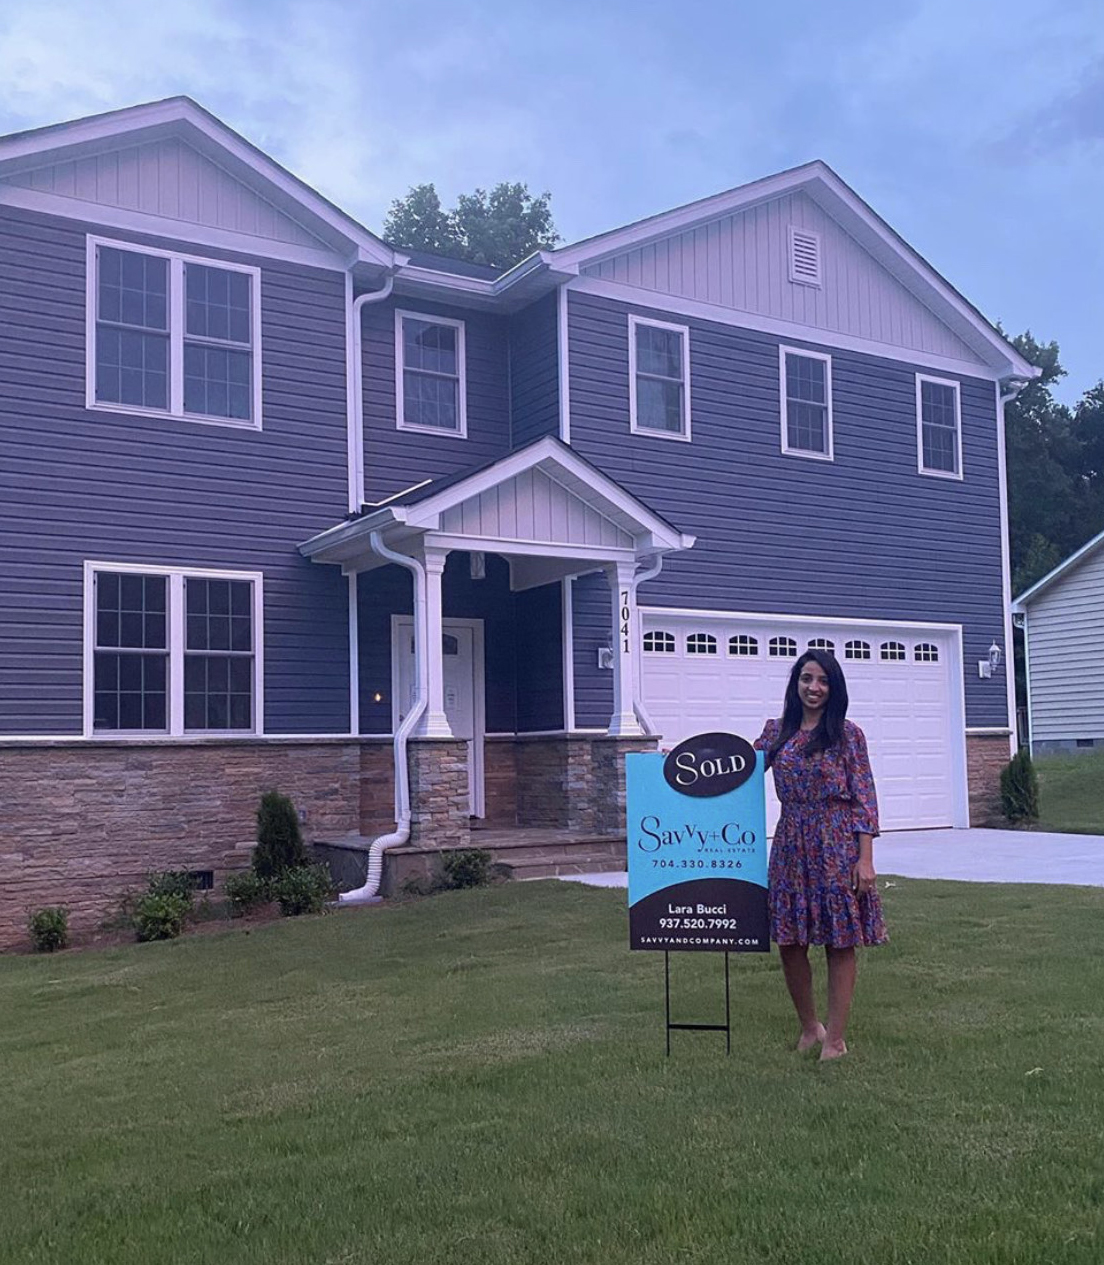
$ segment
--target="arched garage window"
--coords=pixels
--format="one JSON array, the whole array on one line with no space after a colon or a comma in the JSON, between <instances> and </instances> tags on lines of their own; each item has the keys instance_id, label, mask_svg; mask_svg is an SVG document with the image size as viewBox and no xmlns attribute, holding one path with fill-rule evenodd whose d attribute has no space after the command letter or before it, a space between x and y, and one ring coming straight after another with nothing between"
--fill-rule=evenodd
<instances>
[{"instance_id":1,"label":"arched garage window","mask_svg":"<svg viewBox=\"0 0 1104 1265\"><path fill-rule=\"evenodd\" d=\"M809 641L808 646L809 649L818 650L829 653L834 655L835 649L834 642L825 638L814 638Z\"/></svg>"},{"instance_id":2,"label":"arched garage window","mask_svg":"<svg viewBox=\"0 0 1104 1265\"><path fill-rule=\"evenodd\" d=\"M647 653L676 653L676 640L672 633L664 631L651 631L644 634L643 643L643 650Z\"/></svg>"},{"instance_id":3,"label":"arched garage window","mask_svg":"<svg viewBox=\"0 0 1104 1265\"><path fill-rule=\"evenodd\" d=\"M744 657L757 656L759 652L757 639L747 635L736 635L729 638L728 649L730 655Z\"/></svg>"},{"instance_id":4,"label":"arched garage window","mask_svg":"<svg viewBox=\"0 0 1104 1265\"><path fill-rule=\"evenodd\" d=\"M769 655L772 657L797 658L797 645L794 639L787 637L774 637L769 640Z\"/></svg>"},{"instance_id":5,"label":"arched garage window","mask_svg":"<svg viewBox=\"0 0 1104 1265\"><path fill-rule=\"evenodd\" d=\"M916 662L938 662L939 658L939 650L937 645L930 643L920 643L914 646L914 658Z\"/></svg>"},{"instance_id":6,"label":"arched garage window","mask_svg":"<svg viewBox=\"0 0 1104 1265\"><path fill-rule=\"evenodd\" d=\"M904 644L896 641L882 643L880 650L880 656L883 661L903 661L907 658Z\"/></svg>"},{"instance_id":7,"label":"arched garage window","mask_svg":"<svg viewBox=\"0 0 1104 1265\"><path fill-rule=\"evenodd\" d=\"M687 653L693 655L715 655L717 651L717 638L713 635L699 632L691 634L687 637L686 646Z\"/></svg>"},{"instance_id":8,"label":"arched garage window","mask_svg":"<svg viewBox=\"0 0 1104 1265\"><path fill-rule=\"evenodd\" d=\"M871 658L871 648L870 644L860 640L850 640L845 643L845 659L857 661L869 661Z\"/></svg>"}]
</instances>

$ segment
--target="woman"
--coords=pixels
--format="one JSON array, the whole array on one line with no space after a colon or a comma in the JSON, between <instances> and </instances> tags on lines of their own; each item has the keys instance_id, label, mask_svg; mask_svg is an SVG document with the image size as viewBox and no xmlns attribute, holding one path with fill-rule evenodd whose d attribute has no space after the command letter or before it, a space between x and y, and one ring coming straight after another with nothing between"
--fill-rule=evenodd
<instances>
[{"instance_id":1,"label":"woman","mask_svg":"<svg viewBox=\"0 0 1104 1265\"><path fill-rule=\"evenodd\" d=\"M887 938L873 867L873 838L878 834L877 801L864 735L846 716L848 697L842 669L832 654L810 649L796 661L787 685L782 720L769 720L755 746L765 752L782 809L769 860L769 900L772 938L778 944L787 986L801 1025L798 1051L821 1046L821 1062L846 1055L845 1031L853 994L856 971L855 946L884 943ZM825 945L828 971L828 1003L827 1028L818 1019L808 955L809 945Z\"/></svg>"}]
</instances>

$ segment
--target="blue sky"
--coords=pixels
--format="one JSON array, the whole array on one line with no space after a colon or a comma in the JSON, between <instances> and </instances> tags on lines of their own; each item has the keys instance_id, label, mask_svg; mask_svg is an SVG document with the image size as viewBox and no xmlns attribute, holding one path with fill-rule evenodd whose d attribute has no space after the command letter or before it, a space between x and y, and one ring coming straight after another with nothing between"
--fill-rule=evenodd
<instances>
[{"instance_id":1,"label":"blue sky","mask_svg":"<svg viewBox=\"0 0 1104 1265\"><path fill-rule=\"evenodd\" d=\"M377 231L390 201L415 183L433 180L444 198L507 178L550 192L563 237L574 240L820 156L975 304L1007 328L1058 340L1069 375L1059 394L1071 401L1104 375L1104 22L1098 0L1059 0L1050 11L1016 0L847 0L754 4L741 0L578 0L381 3L376 0L97 0L8 0L0 12L0 133L186 92Z\"/></svg>"}]
</instances>

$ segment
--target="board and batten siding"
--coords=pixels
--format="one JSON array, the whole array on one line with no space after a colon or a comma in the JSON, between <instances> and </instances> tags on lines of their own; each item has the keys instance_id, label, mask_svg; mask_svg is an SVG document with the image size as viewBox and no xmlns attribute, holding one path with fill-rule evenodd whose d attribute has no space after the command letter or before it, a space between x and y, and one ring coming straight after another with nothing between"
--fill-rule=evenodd
<instances>
[{"instance_id":1,"label":"board and batten siding","mask_svg":"<svg viewBox=\"0 0 1104 1265\"><path fill-rule=\"evenodd\" d=\"M343 273L190 249L185 243L110 233L114 239L260 266L264 427L261 431L85 409L85 333L86 235L96 227L4 207L0 212L0 490L0 735L79 735L82 724L83 561L94 560L261 571L264 575L266 731L276 734L347 732L349 723L347 584L336 569L309 564L297 552L297 544L345 517L347 502Z\"/></svg>"},{"instance_id":2,"label":"board and batten siding","mask_svg":"<svg viewBox=\"0 0 1104 1265\"><path fill-rule=\"evenodd\" d=\"M986 681L968 671L994 641L1004 642L996 406L992 381L961 378L964 480L918 474L915 369L907 363L809 345L832 356L834 462L782 454L780 440L779 339L775 336L583 294L569 293L569 350L572 447L698 542L691 550L668 558L661 575L639 592L643 605L963 624L968 725L1007 726L1004 666ZM692 443L629 433L628 316L632 311L691 326ZM602 584L592 581L575 585L577 723L605 725L605 680L592 653L599 627L609 630Z\"/></svg>"},{"instance_id":3,"label":"board and batten siding","mask_svg":"<svg viewBox=\"0 0 1104 1265\"><path fill-rule=\"evenodd\" d=\"M1033 744L1104 738L1104 655L1100 652L1104 634L1104 548L1098 548L1027 606L1027 638L1031 717L1031 740Z\"/></svg>"},{"instance_id":4,"label":"board and batten siding","mask_svg":"<svg viewBox=\"0 0 1104 1265\"><path fill-rule=\"evenodd\" d=\"M806 194L797 192L584 267L584 275L864 339L906 349L976 363L978 356ZM819 234L822 283L819 287L790 283L788 272L790 225Z\"/></svg>"},{"instance_id":5,"label":"board and batten siding","mask_svg":"<svg viewBox=\"0 0 1104 1265\"><path fill-rule=\"evenodd\" d=\"M510 451L510 420L507 324L501 316L402 297L362 308L365 501L372 504L427 479L441 479L497 459ZM439 434L398 429L396 390L396 309L429 317L440 316L465 322L467 437L444 432Z\"/></svg>"},{"instance_id":6,"label":"board and batten siding","mask_svg":"<svg viewBox=\"0 0 1104 1265\"><path fill-rule=\"evenodd\" d=\"M511 317L509 335L512 448L520 448L546 435L559 433L558 341L557 295L553 292Z\"/></svg>"}]
</instances>

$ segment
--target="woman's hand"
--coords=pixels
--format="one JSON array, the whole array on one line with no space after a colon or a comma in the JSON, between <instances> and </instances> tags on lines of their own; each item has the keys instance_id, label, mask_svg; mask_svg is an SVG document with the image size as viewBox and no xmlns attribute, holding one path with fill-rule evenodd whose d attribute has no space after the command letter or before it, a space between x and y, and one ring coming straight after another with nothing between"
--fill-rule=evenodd
<instances>
[{"instance_id":1,"label":"woman's hand","mask_svg":"<svg viewBox=\"0 0 1104 1265\"><path fill-rule=\"evenodd\" d=\"M852 885L855 891L860 895L869 893L875 890L876 884L876 875L872 860L861 855L859 860L852 868Z\"/></svg>"}]
</instances>

